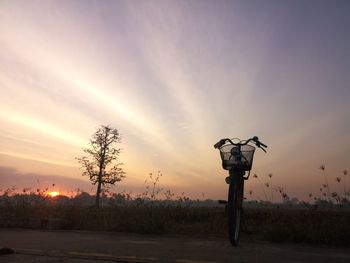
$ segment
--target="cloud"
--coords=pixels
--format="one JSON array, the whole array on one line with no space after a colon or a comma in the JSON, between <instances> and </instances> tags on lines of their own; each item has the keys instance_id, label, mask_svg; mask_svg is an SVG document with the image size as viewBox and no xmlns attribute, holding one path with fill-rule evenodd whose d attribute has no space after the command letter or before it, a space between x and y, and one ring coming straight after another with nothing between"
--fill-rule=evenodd
<instances>
[{"instance_id":1,"label":"cloud","mask_svg":"<svg viewBox=\"0 0 350 263\"><path fill-rule=\"evenodd\" d=\"M26 1L0 1L0 148L0 154L18 158L17 166L2 160L1 164L23 169L22 160L31 159L33 164L25 170L37 169L37 161L58 165L50 171L59 175L58 167L66 169L75 165L74 160L99 124L108 124L119 129L123 137L123 152L121 159L140 181L140 174L156 167L167 172L169 185L187 185L194 191L202 181L211 186L217 182L216 174L221 173L218 154L211 146L220 137L233 136L243 138L258 134L270 147L269 155L257 156L255 167L264 170L281 168L285 181L290 185L292 178L302 179L287 168L289 164L299 163L300 170L305 170L300 161L310 163L312 158L322 159L322 153L327 153L329 162L341 165L348 162L348 148L344 141L349 141L348 110L343 108L349 98L348 49L350 39L343 24L349 20L348 7L323 4L307 8L300 4L280 5L271 4L253 5L242 2L214 4L209 2L160 2L156 4L125 2L100 2L87 6L84 1L69 2L55 1L27 2ZM19 182L24 186L37 184L36 174L20 174L17 170L3 169L2 175L8 185ZM39 180L56 181L61 180L68 189L81 182L47 175ZM325 148L321 141L332 144ZM314 143L303 148L306 142Z\"/></svg>"},{"instance_id":2,"label":"cloud","mask_svg":"<svg viewBox=\"0 0 350 263\"><path fill-rule=\"evenodd\" d=\"M54 175L42 175L34 173L21 173L16 169L12 167L8 167L0 166L0 189L4 190L8 188L15 187L19 191L25 188L30 188L35 191L39 188L40 189L44 189L48 187L51 190L58 190L62 193L76 190L78 188L90 192L92 185L87 181L82 179L78 179L70 178L62 176ZM53 187L53 183L55 186Z\"/></svg>"}]
</instances>

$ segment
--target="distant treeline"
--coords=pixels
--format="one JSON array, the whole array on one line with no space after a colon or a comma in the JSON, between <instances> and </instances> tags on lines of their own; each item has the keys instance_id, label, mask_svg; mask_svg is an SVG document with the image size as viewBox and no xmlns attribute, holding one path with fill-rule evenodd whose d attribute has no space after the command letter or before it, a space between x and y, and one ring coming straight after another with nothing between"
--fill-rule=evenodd
<instances>
[{"instance_id":1,"label":"distant treeline","mask_svg":"<svg viewBox=\"0 0 350 263\"><path fill-rule=\"evenodd\" d=\"M103 193L101 196L101 206L175 206L198 207L224 207L225 205L221 204L216 200L208 199L204 200L187 198L184 193L178 196L174 196L163 199L151 198L146 195L132 195L129 193ZM0 197L0 206L13 205L39 205L43 204L50 205L68 205L93 206L95 202L95 196L83 191L78 192L76 195L72 196L59 195L54 197L41 192L21 193L10 193L5 191ZM281 203L273 203L269 201L245 200L243 206L253 208L292 207L316 209L323 208L346 209L350 209L350 202L345 199L340 203L324 200L317 200L312 203L301 201L296 198L286 199Z\"/></svg>"}]
</instances>

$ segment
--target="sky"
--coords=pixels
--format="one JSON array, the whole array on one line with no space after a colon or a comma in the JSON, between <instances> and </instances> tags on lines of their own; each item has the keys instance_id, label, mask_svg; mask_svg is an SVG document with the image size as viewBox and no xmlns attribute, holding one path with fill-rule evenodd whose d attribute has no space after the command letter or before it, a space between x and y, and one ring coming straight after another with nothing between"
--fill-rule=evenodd
<instances>
[{"instance_id":1,"label":"sky","mask_svg":"<svg viewBox=\"0 0 350 263\"><path fill-rule=\"evenodd\" d=\"M331 189L336 192L340 186L334 178L350 167L350 5L349 1L149 1L130 1L54 0L40 1L0 0L0 190L9 186L32 187L58 180L57 190L68 191L78 188L94 191L87 178L82 177L76 157L82 156L91 136L100 125L108 125L118 129L122 136L120 160L128 176L114 188L114 192L131 191L135 193L142 191L149 173L162 172L160 187L195 198L223 199L227 196L226 171L222 169L219 152L212 147L219 139L236 137L244 139L257 135L268 147L268 153L256 150L252 172L258 174L258 179L252 178L246 181L245 189L254 191L251 198L264 199L263 190L265 182L270 182L274 188L283 187L288 194L303 199L310 193L317 193L325 178L319 166L324 164ZM272 182L268 176L269 172L273 174Z\"/></svg>"}]
</instances>

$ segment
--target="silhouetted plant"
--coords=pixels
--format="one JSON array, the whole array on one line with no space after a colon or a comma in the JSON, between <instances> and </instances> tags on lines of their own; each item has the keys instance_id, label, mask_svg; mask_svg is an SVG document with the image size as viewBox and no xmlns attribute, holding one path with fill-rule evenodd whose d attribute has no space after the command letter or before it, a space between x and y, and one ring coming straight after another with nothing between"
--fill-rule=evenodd
<instances>
[{"instance_id":1,"label":"silhouetted plant","mask_svg":"<svg viewBox=\"0 0 350 263\"><path fill-rule=\"evenodd\" d=\"M319 168L321 169L319 170L322 170L324 177L325 183L321 186L327 190L327 194L325 193L322 194L324 195L322 196L327 197L328 201L331 201L330 198L331 197L330 188L326 174L325 169L325 165L321 165Z\"/></svg>"},{"instance_id":2,"label":"silhouetted plant","mask_svg":"<svg viewBox=\"0 0 350 263\"><path fill-rule=\"evenodd\" d=\"M347 184L346 186L347 181L347 177L348 173L349 173L347 169L344 169L343 172L343 177L344 175L343 179L344 193L345 197L346 195L345 199L346 198L350 196L350 188L347 188Z\"/></svg>"},{"instance_id":3,"label":"silhouetted plant","mask_svg":"<svg viewBox=\"0 0 350 263\"><path fill-rule=\"evenodd\" d=\"M150 200L154 200L153 201L157 200L157 196L163 189L158 186L159 181L162 176L162 174L159 170L157 173L158 174L149 173L149 178L145 180L146 189L143 195L144 197L148 197L149 195ZM148 184L149 183L151 184Z\"/></svg>"},{"instance_id":4,"label":"silhouetted plant","mask_svg":"<svg viewBox=\"0 0 350 263\"><path fill-rule=\"evenodd\" d=\"M88 176L93 185L97 185L95 205L98 207L100 203L100 196L102 192L102 188L109 184L112 185L120 181L125 177L125 173L120 166L123 164L118 162L118 157L120 153L120 149L116 148L116 144L120 143L121 139L118 130L110 127L101 125L92 136L90 140L90 147L82 150L89 155L77 158L76 158L81 165L83 170L82 176Z\"/></svg>"},{"instance_id":5,"label":"silhouetted plant","mask_svg":"<svg viewBox=\"0 0 350 263\"><path fill-rule=\"evenodd\" d=\"M269 199L266 193L264 186L260 180L259 181L259 176L255 173L253 176L253 178L257 179L259 182L263 193L265 197L265 201L269 201ZM265 185L267 188L266 184Z\"/></svg>"},{"instance_id":6,"label":"silhouetted plant","mask_svg":"<svg viewBox=\"0 0 350 263\"><path fill-rule=\"evenodd\" d=\"M270 186L271 201L273 203L274 202L273 189L274 191L272 181L273 174L271 173L269 173L268 176L270 179L270 184L271 188Z\"/></svg>"},{"instance_id":7,"label":"silhouetted plant","mask_svg":"<svg viewBox=\"0 0 350 263\"><path fill-rule=\"evenodd\" d=\"M169 189L164 192L165 200L169 201L173 200L173 198L175 194Z\"/></svg>"}]
</instances>

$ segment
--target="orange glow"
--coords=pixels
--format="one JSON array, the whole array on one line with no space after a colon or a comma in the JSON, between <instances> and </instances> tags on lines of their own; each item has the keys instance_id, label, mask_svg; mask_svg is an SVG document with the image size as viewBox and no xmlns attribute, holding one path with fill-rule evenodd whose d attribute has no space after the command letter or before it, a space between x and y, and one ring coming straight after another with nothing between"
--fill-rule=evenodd
<instances>
[{"instance_id":1,"label":"orange glow","mask_svg":"<svg viewBox=\"0 0 350 263\"><path fill-rule=\"evenodd\" d=\"M51 197L55 197L59 195L60 193L56 191L51 191L53 192L50 192L47 194Z\"/></svg>"}]
</instances>

